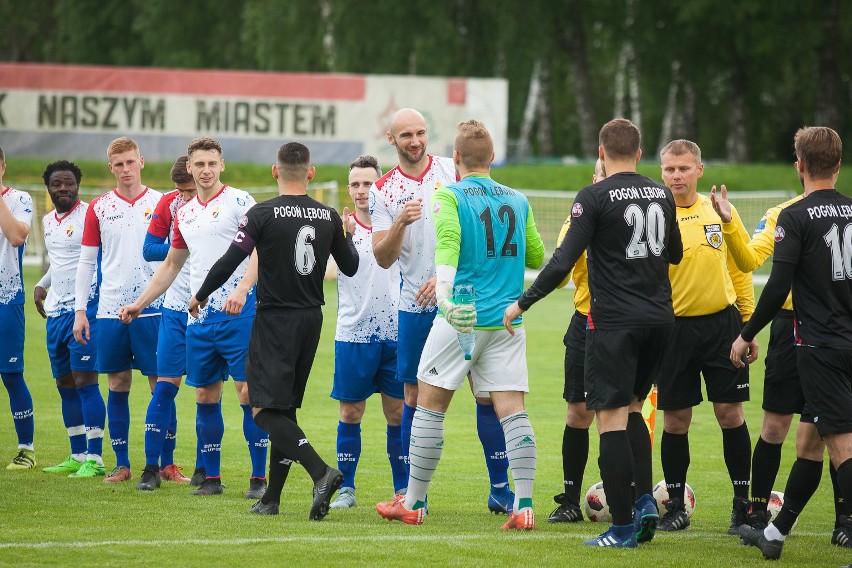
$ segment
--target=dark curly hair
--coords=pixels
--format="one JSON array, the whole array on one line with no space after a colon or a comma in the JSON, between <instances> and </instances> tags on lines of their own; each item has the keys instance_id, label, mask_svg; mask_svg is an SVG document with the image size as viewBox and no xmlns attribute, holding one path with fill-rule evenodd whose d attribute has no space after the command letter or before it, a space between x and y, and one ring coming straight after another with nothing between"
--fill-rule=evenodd
<instances>
[{"instance_id":1,"label":"dark curly hair","mask_svg":"<svg viewBox=\"0 0 852 568\"><path fill-rule=\"evenodd\" d=\"M61 171L70 171L74 176L79 187L83 176L81 169L75 164L66 160L61 160L49 163L43 173L42 178L46 186L49 186L50 177L54 172Z\"/></svg>"}]
</instances>

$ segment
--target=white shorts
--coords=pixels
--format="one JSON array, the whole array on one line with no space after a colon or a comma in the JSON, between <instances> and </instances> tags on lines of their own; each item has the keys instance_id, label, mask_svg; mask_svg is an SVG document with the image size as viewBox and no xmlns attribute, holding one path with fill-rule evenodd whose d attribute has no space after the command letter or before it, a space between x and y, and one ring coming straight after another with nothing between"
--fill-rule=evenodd
<instances>
[{"instance_id":1,"label":"white shorts","mask_svg":"<svg viewBox=\"0 0 852 568\"><path fill-rule=\"evenodd\" d=\"M436 317L429 334L420 360L417 376L424 383L449 390L457 390L464 385L467 374L471 374L474 397L486 397L493 391L516 391L528 393L528 372L526 362L526 346L525 331L523 327L514 328L515 335L511 336L505 329L476 330L476 344L470 361L466 361L457 341L457 331L442 317Z\"/></svg>"}]
</instances>

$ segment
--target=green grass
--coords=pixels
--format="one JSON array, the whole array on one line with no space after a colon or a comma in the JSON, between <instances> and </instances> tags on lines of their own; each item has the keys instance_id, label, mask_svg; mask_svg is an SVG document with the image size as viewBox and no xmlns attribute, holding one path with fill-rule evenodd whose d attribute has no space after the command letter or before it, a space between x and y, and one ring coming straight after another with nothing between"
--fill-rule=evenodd
<instances>
[{"instance_id":1,"label":"green grass","mask_svg":"<svg viewBox=\"0 0 852 568\"><path fill-rule=\"evenodd\" d=\"M208 566L230 565L285 566L414 566L609 565L612 561L641 567L672 566L732 567L763 562L755 549L740 546L738 539L726 535L731 505L731 488L722 457L721 436L708 403L696 408L690 440L692 459L689 481L698 496L691 531L661 535L637 551L608 551L584 548L580 542L603 531L601 524L550 525L544 521L554 506L551 497L561 490L561 440L566 408L562 397L562 337L572 309L570 292L556 291L526 316L531 391L527 404L538 442L538 466L534 498L539 528L528 534L506 534L498 529L506 517L495 517L486 512L487 478L475 428L474 403L467 389L460 390L447 416L445 451L429 495L430 514L422 527L384 522L372 509L375 502L390 498L392 489L385 451L385 428L378 399L370 401L363 424L363 453L357 476L358 508L333 512L321 523L307 521L312 484L302 469L295 465L286 486L279 516L262 518L246 513L251 503L242 496L248 485L249 461L241 429L242 415L232 386L226 385L223 407L226 427L222 456L223 479L228 486L223 497L191 498L187 487L166 483L155 493L134 490L144 461L142 424L149 395L145 379L136 375L131 396L130 452L135 482L109 486L97 480L72 480L36 471L16 472L0 471L0 565L31 566L64 566L77 564ZM68 454L68 442L44 346L44 324L28 303L26 374L35 401L37 458L40 467L61 461ZM336 295L333 281L327 283L324 331L299 423L324 459L334 461L338 405L329 398L333 365L333 337ZM849 551L829 546L829 535L834 523L828 472L784 550L785 566L836 566L850 562ZM179 427L176 461L191 471L194 460L194 400L192 389L183 387L178 397ZM745 406L753 441L759 433L762 360L752 368L752 401ZM0 449L5 459L12 457L15 441L11 420L5 412L0 417ZM794 455L792 433L784 447L784 458L776 488L782 490ZM584 486L598 481L597 438L594 434ZM661 479L658 444L654 454L655 481ZM28 291L38 275L29 266L26 271ZM104 448L108 467L115 463L111 449ZM765 350L766 334L759 337Z\"/></svg>"}]
</instances>

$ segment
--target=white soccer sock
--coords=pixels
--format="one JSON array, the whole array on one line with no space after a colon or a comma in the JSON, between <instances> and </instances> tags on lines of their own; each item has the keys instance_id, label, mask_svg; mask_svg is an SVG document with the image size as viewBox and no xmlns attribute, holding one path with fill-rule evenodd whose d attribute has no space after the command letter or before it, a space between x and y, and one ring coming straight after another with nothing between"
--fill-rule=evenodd
<instances>
[{"instance_id":1,"label":"white soccer sock","mask_svg":"<svg viewBox=\"0 0 852 568\"><path fill-rule=\"evenodd\" d=\"M406 509L413 510L416 504L425 502L428 488L440 459L443 447L444 437L444 425L445 413L430 410L417 406L413 419L409 450L409 476L408 487L404 503Z\"/></svg>"},{"instance_id":2,"label":"white soccer sock","mask_svg":"<svg viewBox=\"0 0 852 568\"><path fill-rule=\"evenodd\" d=\"M73 459L79 463L83 463L87 458L87 454L85 453L75 453L77 454L72 454Z\"/></svg>"},{"instance_id":3,"label":"white soccer sock","mask_svg":"<svg viewBox=\"0 0 852 568\"><path fill-rule=\"evenodd\" d=\"M504 432L507 456L514 481L515 493L514 511L531 506L535 471L536 467L536 445L535 436L528 415L524 410L504 418L500 422Z\"/></svg>"},{"instance_id":4,"label":"white soccer sock","mask_svg":"<svg viewBox=\"0 0 852 568\"><path fill-rule=\"evenodd\" d=\"M96 454L87 454L87 458L85 459L94 461L98 465L103 467L104 463L101 456Z\"/></svg>"},{"instance_id":5,"label":"white soccer sock","mask_svg":"<svg viewBox=\"0 0 852 568\"><path fill-rule=\"evenodd\" d=\"M777 529L773 523L770 523L764 530L764 537L769 540L784 541L787 535L784 535Z\"/></svg>"}]
</instances>

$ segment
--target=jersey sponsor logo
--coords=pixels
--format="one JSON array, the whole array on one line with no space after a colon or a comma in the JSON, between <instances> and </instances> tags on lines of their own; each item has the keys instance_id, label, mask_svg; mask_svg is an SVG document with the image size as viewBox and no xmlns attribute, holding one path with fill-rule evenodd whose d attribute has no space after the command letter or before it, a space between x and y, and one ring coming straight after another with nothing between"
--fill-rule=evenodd
<instances>
[{"instance_id":1,"label":"jersey sponsor logo","mask_svg":"<svg viewBox=\"0 0 852 568\"><path fill-rule=\"evenodd\" d=\"M780 226L777 226L775 232L774 238L775 242L779 242L783 240L786 234L784 229Z\"/></svg>"},{"instance_id":2,"label":"jersey sponsor logo","mask_svg":"<svg viewBox=\"0 0 852 568\"><path fill-rule=\"evenodd\" d=\"M721 225L717 224L712 224L710 225L704 225L706 239L709 244L715 249L719 249L721 245L723 240L722 238Z\"/></svg>"},{"instance_id":3,"label":"jersey sponsor logo","mask_svg":"<svg viewBox=\"0 0 852 568\"><path fill-rule=\"evenodd\" d=\"M437 376L438 374L437 368L433 367L430 370L429 368L428 374L432 376Z\"/></svg>"},{"instance_id":4,"label":"jersey sponsor logo","mask_svg":"<svg viewBox=\"0 0 852 568\"><path fill-rule=\"evenodd\" d=\"M582 204L580 203L575 203L572 207L572 211L571 213L572 217L579 217L583 214L584 210Z\"/></svg>"},{"instance_id":5,"label":"jersey sponsor logo","mask_svg":"<svg viewBox=\"0 0 852 568\"><path fill-rule=\"evenodd\" d=\"M759 234L761 232L765 229L767 222L768 221L764 218L760 220L753 233L755 235Z\"/></svg>"}]
</instances>

